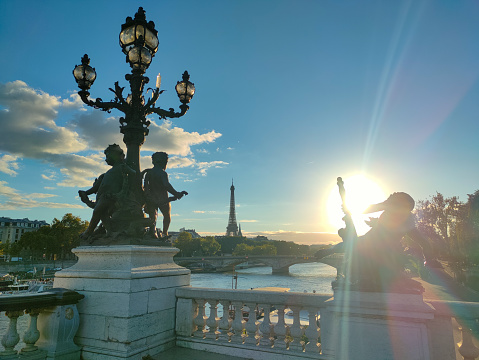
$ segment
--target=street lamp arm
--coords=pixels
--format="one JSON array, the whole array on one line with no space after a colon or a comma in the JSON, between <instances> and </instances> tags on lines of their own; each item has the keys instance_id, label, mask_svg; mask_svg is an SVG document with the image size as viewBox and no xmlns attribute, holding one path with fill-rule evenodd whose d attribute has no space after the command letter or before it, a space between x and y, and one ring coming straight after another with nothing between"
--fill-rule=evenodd
<instances>
[{"instance_id":1,"label":"street lamp arm","mask_svg":"<svg viewBox=\"0 0 479 360\"><path fill-rule=\"evenodd\" d=\"M175 112L173 108L171 108L167 111L160 108L151 108L147 109L147 113L146 115L153 113L158 114L161 119L172 118L177 118L183 116L188 111L189 107L189 106L185 104L181 104L183 105L180 105L180 112Z\"/></svg>"},{"instance_id":2,"label":"street lamp arm","mask_svg":"<svg viewBox=\"0 0 479 360\"><path fill-rule=\"evenodd\" d=\"M82 91L78 91L78 93L82 101L87 105L94 108L99 109L103 111L111 112L111 109L117 109L123 112L124 112L125 106L117 101L115 102L105 102L100 98L98 98L93 101L93 100L89 98L90 94L89 92L85 90L80 90Z\"/></svg>"},{"instance_id":3,"label":"street lamp arm","mask_svg":"<svg viewBox=\"0 0 479 360\"><path fill-rule=\"evenodd\" d=\"M154 90L150 88L147 90L153 90L153 93L151 97L148 101L145 107L147 114L150 114L151 112L152 111L148 111L152 108L154 108L154 106L159 97L165 90L161 90L160 92L159 88L157 88Z\"/></svg>"},{"instance_id":4,"label":"street lamp arm","mask_svg":"<svg viewBox=\"0 0 479 360\"><path fill-rule=\"evenodd\" d=\"M109 90L113 92L115 94L115 98L114 102L123 105L122 109L121 109L117 107L117 109L121 110L125 107L123 106L127 106L127 103L122 94L124 89L124 87L120 87L118 82L119 81L115 82L115 89L109 88Z\"/></svg>"}]
</instances>

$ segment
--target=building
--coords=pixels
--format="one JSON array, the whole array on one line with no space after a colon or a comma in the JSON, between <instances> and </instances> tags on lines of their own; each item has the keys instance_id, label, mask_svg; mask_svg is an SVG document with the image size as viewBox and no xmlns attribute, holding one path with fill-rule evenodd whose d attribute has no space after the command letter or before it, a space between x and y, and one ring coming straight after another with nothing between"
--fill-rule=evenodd
<instances>
[{"instance_id":1,"label":"building","mask_svg":"<svg viewBox=\"0 0 479 360\"><path fill-rule=\"evenodd\" d=\"M17 242L25 232L34 231L39 229L39 228L48 224L45 220L29 220L28 218L20 219L13 219L6 217L0 217L0 241L4 244L8 242Z\"/></svg>"},{"instance_id":2,"label":"building","mask_svg":"<svg viewBox=\"0 0 479 360\"><path fill-rule=\"evenodd\" d=\"M201 238L201 235L198 234L195 229L190 229L180 228L179 232L177 232L169 231L169 235L171 236L170 241L173 242L177 239L180 233L185 232L191 234L192 238Z\"/></svg>"}]
</instances>

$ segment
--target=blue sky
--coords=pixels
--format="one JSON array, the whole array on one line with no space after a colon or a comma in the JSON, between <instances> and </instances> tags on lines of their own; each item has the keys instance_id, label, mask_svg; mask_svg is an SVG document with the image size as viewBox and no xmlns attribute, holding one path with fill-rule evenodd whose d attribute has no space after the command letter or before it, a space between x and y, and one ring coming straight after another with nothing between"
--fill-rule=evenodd
<instances>
[{"instance_id":1,"label":"blue sky","mask_svg":"<svg viewBox=\"0 0 479 360\"><path fill-rule=\"evenodd\" d=\"M156 105L179 108L174 86L187 69L197 90L186 116L167 123L151 116L152 124L142 152L144 169L153 150L170 152L170 180L176 189L189 191L188 197L174 203L171 229L193 228L202 233L225 233L228 218L229 188L233 177L236 188L237 217L245 233L306 242L332 240L321 233L335 233L337 229L330 224L326 203L339 175L346 178L360 173L378 183L385 193L407 191L418 201L440 192L447 196L457 195L463 201L479 187L479 147L476 140L479 129L479 41L479 3L475 1L292 1L240 0L180 1L4 1L0 1L0 40L2 45L0 90L0 216L47 220L71 212L88 220L92 212L78 200L77 189L87 189L96 176L107 170L101 151L114 141L125 147L119 134L118 111L109 114L82 106L74 94L77 89L71 72L86 52L98 74L90 96L110 100L114 95L107 90L117 81L127 87L124 76L130 69L118 44L118 33L127 16L133 16L140 5L144 7L147 19L156 22L160 46L147 73L152 87L157 74L161 72L163 93Z\"/></svg>"}]
</instances>

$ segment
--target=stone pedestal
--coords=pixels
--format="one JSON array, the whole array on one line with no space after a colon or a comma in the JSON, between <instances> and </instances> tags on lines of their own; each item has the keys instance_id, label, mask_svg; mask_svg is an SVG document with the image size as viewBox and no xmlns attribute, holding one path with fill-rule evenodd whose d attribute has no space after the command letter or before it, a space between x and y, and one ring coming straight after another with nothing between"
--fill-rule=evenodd
<instances>
[{"instance_id":1,"label":"stone pedestal","mask_svg":"<svg viewBox=\"0 0 479 360\"><path fill-rule=\"evenodd\" d=\"M430 355L427 323L434 318L434 309L423 302L422 295L413 294L361 292L340 290L334 292L334 298L330 300L326 310L321 312L321 329L322 353L338 360L355 359L376 359L387 360L391 359L426 360L431 359Z\"/></svg>"},{"instance_id":2,"label":"stone pedestal","mask_svg":"<svg viewBox=\"0 0 479 360\"><path fill-rule=\"evenodd\" d=\"M173 263L173 257L179 250L175 248L133 245L117 245L115 246L96 246L80 247L72 250L79 258L77 264L56 274L53 287L62 287L77 291L86 296L78 306L80 318L80 327L74 342L82 347L82 360L128 359L140 360L145 355L155 355L173 346L175 342L175 288L190 285L190 271Z\"/></svg>"}]
</instances>

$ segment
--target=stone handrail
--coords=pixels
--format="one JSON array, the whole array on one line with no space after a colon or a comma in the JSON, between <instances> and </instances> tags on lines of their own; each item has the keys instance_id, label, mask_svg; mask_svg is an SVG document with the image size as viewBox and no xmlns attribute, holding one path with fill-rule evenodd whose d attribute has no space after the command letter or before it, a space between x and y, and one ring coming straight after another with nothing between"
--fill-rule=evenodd
<instances>
[{"instance_id":1,"label":"stone handrail","mask_svg":"<svg viewBox=\"0 0 479 360\"><path fill-rule=\"evenodd\" d=\"M479 349L476 345L479 343L474 344L473 338L479 339L479 303L456 301L424 300L428 303L435 309L435 317L434 321L430 323L429 329L433 339L438 339L432 344L433 358L437 359L446 358L455 358L455 354L450 349L454 349L455 344L452 335L451 317L455 319L459 325L462 337L462 341L458 344L458 351L464 360L473 360L479 358ZM452 353L450 357L444 355L448 353Z\"/></svg>"},{"instance_id":2,"label":"stone handrail","mask_svg":"<svg viewBox=\"0 0 479 360\"><path fill-rule=\"evenodd\" d=\"M237 356L252 357L252 352L256 352L255 359L258 352L269 353L274 359L289 358L321 358L320 327L319 315L324 302L332 297L327 295L271 291L243 290L232 290L184 287L176 290L177 304L177 318L176 323L177 345L181 346L202 348L214 352L220 352ZM302 321L300 315L305 317Z\"/></svg>"},{"instance_id":3,"label":"stone handrail","mask_svg":"<svg viewBox=\"0 0 479 360\"><path fill-rule=\"evenodd\" d=\"M4 349L0 353L0 359L18 359L26 357L30 359L54 359L66 356L70 359L80 359L80 348L72 342L79 325L79 318L76 305L84 296L76 292L59 288L55 288L40 293L0 296L0 309L9 319L9 325L1 340ZM28 314L30 318L29 325L23 336L24 347L18 352L15 348L21 339L17 329L18 317Z\"/></svg>"}]
</instances>

